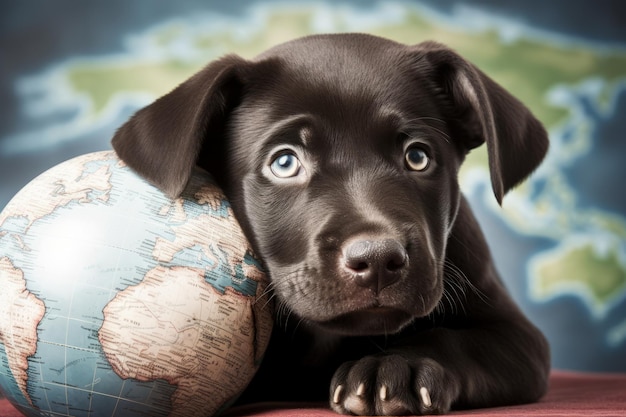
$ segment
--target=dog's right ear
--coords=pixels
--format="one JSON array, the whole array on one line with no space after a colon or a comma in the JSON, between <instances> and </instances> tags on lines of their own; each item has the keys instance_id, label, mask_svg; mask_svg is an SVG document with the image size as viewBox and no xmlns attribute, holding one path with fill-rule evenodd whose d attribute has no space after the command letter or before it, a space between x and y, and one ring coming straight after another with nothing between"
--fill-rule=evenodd
<instances>
[{"instance_id":1,"label":"dog's right ear","mask_svg":"<svg viewBox=\"0 0 626 417\"><path fill-rule=\"evenodd\" d=\"M135 171L165 192L169 197L177 197L185 188L205 141L221 141L223 138L208 138L207 136L220 131L230 110L239 102L243 86L243 73L251 63L235 55L229 55L211 63L172 91L139 111L117 131L112 141L112 145L120 158Z\"/></svg>"},{"instance_id":2,"label":"dog's right ear","mask_svg":"<svg viewBox=\"0 0 626 417\"><path fill-rule=\"evenodd\" d=\"M493 190L498 203L502 203L503 196L511 189L525 179L540 163L546 154L549 144L547 132L540 122L525 105L472 64L452 50L435 42L425 42L414 46L420 58L428 63L431 78L439 88L440 93L447 101L449 118L463 127L463 144L467 151L486 142L489 161L489 168Z\"/></svg>"}]
</instances>

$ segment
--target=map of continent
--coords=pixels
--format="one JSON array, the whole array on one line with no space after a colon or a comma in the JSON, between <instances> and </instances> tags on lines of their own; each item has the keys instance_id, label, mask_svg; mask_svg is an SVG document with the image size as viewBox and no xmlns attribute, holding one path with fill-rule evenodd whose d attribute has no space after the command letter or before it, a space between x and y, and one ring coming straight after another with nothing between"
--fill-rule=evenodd
<instances>
[{"instance_id":1,"label":"map of continent","mask_svg":"<svg viewBox=\"0 0 626 417\"><path fill-rule=\"evenodd\" d=\"M85 171L84 162L88 161L84 157L84 161L79 161L70 167L64 167L64 175L61 176L59 170L53 168L35 179L30 184L42 198L32 202L29 194L19 193L12 199L10 207L6 207L0 214L0 225L3 229L0 233L0 237L15 230L17 234L12 234L15 239L19 239L19 234L26 234L34 222L49 215L58 208L66 206L72 202L85 203L89 202L88 194L94 190L98 190L104 193L98 197L102 202L107 200L107 192L110 188L109 178L106 166L100 167L98 171L93 172ZM9 225L9 221L17 223L16 229ZM26 223L22 224L24 219Z\"/></svg>"},{"instance_id":2,"label":"map of continent","mask_svg":"<svg viewBox=\"0 0 626 417\"><path fill-rule=\"evenodd\" d=\"M37 327L45 312L45 306L43 302L26 289L26 283L22 271L14 267L9 258L0 258L0 302L0 342L6 346L8 366L11 370L19 388L24 396L28 399L27 387L28 377L27 373L28 365L28 357L35 354L37 345Z\"/></svg>"},{"instance_id":3,"label":"map of continent","mask_svg":"<svg viewBox=\"0 0 626 417\"><path fill-rule=\"evenodd\" d=\"M205 269L158 266L148 271L140 283L121 292L104 308L104 321L99 333L99 339L107 358L119 376L144 381L163 379L178 387L172 397L172 416L185 416L202 414L215 409L229 400L242 380L248 380L253 376L255 367L265 349L265 345L256 346L262 341L268 340L271 329L266 321L255 321L255 303L263 304L263 297L256 297L263 287L247 286L248 291L243 293L210 280L211 267ZM223 208L225 198L215 185L198 183L197 177L193 177L191 188L198 188L193 197L201 204L210 207L213 212L188 217L181 198L162 206L158 214L171 217L179 224L172 226L173 238L157 237L152 252L155 262L170 263L185 250L199 248L197 263L221 268L215 276L237 279L236 266L243 263L249 248L237 242L238 227L229 208ZM243 273L249 282L262 282L265 275L257 268L250 264ZM216 214L225 209L223 218Z\"/></svg>"},{"instance_id":4,"label":"map of continent","mask_svg":"<svg viewBox=\"0 0 626 417\"><path fill-rule=\"evenodd\" d=\"M107 192L110 188L105 166L94 172L85 171L85 165L90 159L84 158L71 166L72 170L65 170L65 176L61 176L58 169L52 169L43 174L31 183L32 188L41 198L33 201L31 193L19 193L0 214L0 238L5 237L12 240L23 250L29 250L22 240L34 223L50 215L57 209L73 202L85 203L89 201L88 193L94 190ZM28 380L28 358L34 355L37 349L37 327L44 315L46 307L43 301L27 290L23 271L15 266L9 257L1 257L0 262L0 298L0 340L6 347L8 364L24 397L32 404L27 388ZM48 254L54 256L54 249Z\"/></svg>"},{"instance_id":5,"label":"map of continent","mask_svg":"<svg viewBox=\"0 0 626 417\"><path fill-rule=\"evenodd\" d=\"M123 378L132 378L144 381L163 379L178 387L172 397L172 416L202 415L207 410L214 410L227 401L241 381L251 379L255 368L255 351L245 348L256 343L255 329L248 326L253 320L252 299L229 290L223 295L205 281L203 269L157 267L146 274L142 282L119 293L104 309L104 320L99 336L102 347L115 372Z\"/></svg>"},{"instance_id":6,"label":"map of continent","mask_svg":"<svg viewBox=\"0 0 626 417\"><path fill-rule=\"evenodd\" d=\"M229 252L230 264L234 265L244 259L247 248L234 245L229 237L236 233L236 225L229 219L234 215L229 207L222 207L223 200L216 197L218 189L215 185L200 185L200 189L194 196L200 204L205 204L212 208L214 213L218 213L223 210L222 217L212 215L214 226L210 231L203 227L206 222L209 214L201 214L192 218L187 217L183 207L179 206L179 200L175 200L173 205L164 205L160 213L173 215L181 223L173 227L174 237L172 241L162 238L157 238L153 252L155 259L164 262L169 262L183 249L196 247L201 248L201 254L209 258L216 257L214 248L218 245Z\"/></svg>"},{"instance_id":7,"label":"map of continent","mask_svg":"<svg viewBox=\"0 0 626 417\"><path fill-rule=\"evenodd\" d=\"M615 250L605 254L598 253L592 245L566 249L561 253L553 254L536 259L533 290L535 299L548 299L562 292L574 293L583 299L596 317L605 316L609 308L621 299L626 291L626 271L621 264L618 254ZM593 266L592 271L596 275L589 277L589 265Z\"/></svg>"}]
</instances>

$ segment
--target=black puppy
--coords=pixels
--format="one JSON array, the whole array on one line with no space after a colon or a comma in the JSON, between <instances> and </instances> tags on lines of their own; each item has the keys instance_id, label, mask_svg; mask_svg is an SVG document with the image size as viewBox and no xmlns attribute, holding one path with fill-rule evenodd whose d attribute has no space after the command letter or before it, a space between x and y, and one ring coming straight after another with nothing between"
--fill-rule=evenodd
<instances>
[{"instance_id":1,"label":"black puppy","mask_svg":"<svg viewBox=\"0 0 626 417\"><path fill-rule=\"evenodd\" d=\"M493 264L486 242L457 183L458 170L468 151L486 142L494 194L498 200L537 167L549 147L545 130L528 109L488 77L450 49L431 41L410 47L366 34L310 36L277 46L250 61L230 55L212 63L171 92L140 111L116 133L112 145L126 163L174 198L183 190L195 163L210 171L224 189L245 232L266 265L277 304L277 323L263 365L240 401L330 399L330 406L339 413L391 415L445 413L452 408L492 406L536 401L546 390L549 362L548 345L539 331L526 319L506 293Z\"/></svg>"}]
</instances>

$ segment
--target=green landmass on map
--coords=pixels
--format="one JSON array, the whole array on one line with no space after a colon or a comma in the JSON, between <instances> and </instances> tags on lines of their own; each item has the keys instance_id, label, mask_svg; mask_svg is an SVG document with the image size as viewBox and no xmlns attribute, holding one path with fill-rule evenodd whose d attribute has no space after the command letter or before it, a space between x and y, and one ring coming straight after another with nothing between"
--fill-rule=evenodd
<instances>
[{"instance_id":1,"label":"green landmass on map","mask_svg":"<svg viewBox=\"0 0 626 417\"><path fill-rule=\"evenodd\" d=\"M585 245L581 247L571 249L563 253L547 257L542 261L538 262L534 269L534 276L533 295L538 299L549 299L568 289L579 289L583 290L592 310L599 315L606 311L606 306L615 301L626 289L626 270L622 265L616 252L612 251L606 254L598 254L593 247ZM564 282L569 285L563 287Z\"/></svg>"}]
</instances>

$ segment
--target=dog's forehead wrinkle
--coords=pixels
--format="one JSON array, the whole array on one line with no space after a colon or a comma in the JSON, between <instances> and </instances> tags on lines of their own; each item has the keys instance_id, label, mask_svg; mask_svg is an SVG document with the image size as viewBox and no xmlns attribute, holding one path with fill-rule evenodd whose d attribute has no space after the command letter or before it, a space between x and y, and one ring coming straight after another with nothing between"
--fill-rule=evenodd
<instances>
[{"instance_id":1,"label":"dog's forehead wrinkle","mask_svg":"<svg viewBox=\"0 0 626 417\"><path fill-rule=\"evenodd\" d=\"M272 137L280 134L291 129L294 129L300 132L304 129L311 123L312 115L305 113L299 113L297 114L289 115L280 119L271 125L270 129L266 132L266 136L265 140Z\"/></svg>"},{"instance_id":2,"label":"dog's forehead wrinkle","mask_svg":"<svg viewBox=\"0 0 626 417\"><path fill-rule=\"evenodd\" d=\"M259 142L262 144L259 155L264 156L271 152L278 150L283 145L292 145L303 150L311 149L312 145L312 116L308 114L297 114L286 117L271 125L271 127L260 135L261 139Z\"/></svg>"}]
</instances>

